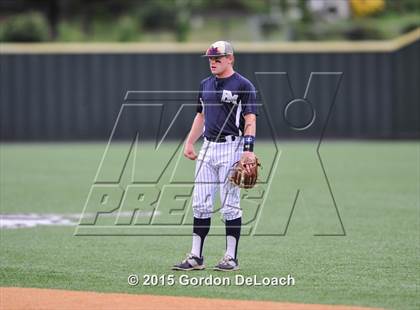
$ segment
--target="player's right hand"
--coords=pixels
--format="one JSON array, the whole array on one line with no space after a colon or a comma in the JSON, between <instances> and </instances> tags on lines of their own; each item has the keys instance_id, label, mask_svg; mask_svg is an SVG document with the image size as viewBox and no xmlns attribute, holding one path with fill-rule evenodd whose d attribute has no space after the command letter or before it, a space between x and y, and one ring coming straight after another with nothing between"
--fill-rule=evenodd
<instances>
[{"instance_id":1,"label":"player's right hand","mask_svg":"<svg viewBox=\"0 0 420 310\"><path fill-rule=\"evenodd\" d=\"M197 154L195 152L193 144L189 143L186 143L184 146L184 156L189 159L191 160L195 160L197 158Z\"/></svg>"}]
</instances>

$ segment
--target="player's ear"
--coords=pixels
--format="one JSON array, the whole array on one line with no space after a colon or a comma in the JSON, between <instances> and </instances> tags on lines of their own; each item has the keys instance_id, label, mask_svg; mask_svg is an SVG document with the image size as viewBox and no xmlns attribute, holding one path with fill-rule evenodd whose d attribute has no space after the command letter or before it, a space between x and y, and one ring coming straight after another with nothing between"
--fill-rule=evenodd
<instances>
[{"instance_id":1,"label":"player's ear","mask_svg":"<svg viewBox=\"0 0 420 310\"><path fill-rule=\"evenodd\" d=\"M228 60L229 58L229 62L233 67L234 61L234 56L232 55L227 55Z\"/></svg>"}]
</instances>

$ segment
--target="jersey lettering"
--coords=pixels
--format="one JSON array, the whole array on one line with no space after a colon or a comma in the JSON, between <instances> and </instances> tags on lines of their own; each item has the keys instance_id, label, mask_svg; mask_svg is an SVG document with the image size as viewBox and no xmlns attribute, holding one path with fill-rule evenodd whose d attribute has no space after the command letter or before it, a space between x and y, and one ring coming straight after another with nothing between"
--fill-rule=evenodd
<instances>
[{"instance_id":1,"label":"jersey lettering","mask_svg":"<svg viewBox=\"0 0 420 310\"><path fill-rule=\"evenodd\" d=\"M227 103L232 103L236 105L237 103L238 95L233 95L231 91L227 90L223 90L221 101Z\"/></svg>"}]
</instances>

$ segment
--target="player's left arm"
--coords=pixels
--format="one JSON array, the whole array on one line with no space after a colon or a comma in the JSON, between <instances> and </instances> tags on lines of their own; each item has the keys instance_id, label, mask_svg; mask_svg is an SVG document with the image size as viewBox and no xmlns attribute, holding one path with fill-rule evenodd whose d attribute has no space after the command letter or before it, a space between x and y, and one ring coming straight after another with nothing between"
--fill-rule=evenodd
<instances>
[{"instance_id":1,"label":"player's left arm","mask_svg":"<svg viewBox=\"0 0 420 310\"><path fill-rule=\"evenodd\" d=\"M257 109L256 100L256 92L254 87L251 83L245 86L247 93L243 95L242 100L244 109L243 114L244 120L245 120L243 137L244 135L244 147L242 156L241 161L245 163L256 163L256 157L254 153L254 145L256 134L256 117L258 113ZM248 165L244 165L246 169L249 170Z\"/></svg>"},{"instance_id":2,"label":"player's left arm","mask_svg":"<svg viewBox=\"0 0 420 310\"><path fill-rule=\"evenodd\" d=\"M245 122L244 129L244 136L245 136L249 135L255 137L256 133L256 115L252 113L247 113L249 114L244 115Z\"/></svg>"},{"instance_id":3,"label":"player's left arm","mask_svg":"<svg viewBox=\"0 0 420 310\"><path fill-rule=\"evenodd\" d=\"M249 114L244 115L245 122L244 129L244 151L242 155L241 161L245 163L255 163L256 161L256 156L253 150L253 145L255 140L256 130L256 115L252 113L247 113ZM249 165L245 164L244 167L248 170L249 174L251 172L250 167ZM252 137L255 139L251 142L247 141L248 137ZM252 148L250 149L246 147L252 144Z\"/></svg>"}]
</instances>

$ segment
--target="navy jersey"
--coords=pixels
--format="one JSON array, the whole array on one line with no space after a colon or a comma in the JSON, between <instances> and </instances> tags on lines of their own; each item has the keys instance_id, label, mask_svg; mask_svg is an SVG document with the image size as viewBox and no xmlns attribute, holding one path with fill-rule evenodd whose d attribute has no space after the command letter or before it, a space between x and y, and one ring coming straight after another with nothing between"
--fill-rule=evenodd
<instances>
[{"instance_id":1,"label":"navy jersey","mask_svg":"<svg viewBox=\"0 0 420 310\"><path fill-rule=\"evenodd\" d=\"M236 72L228 78L218 78L212 75L201 81L197 110L198 113L204 113L204 136L208 138L215 138L219 135L224 136L230 135L239 136L243 135L245 121L243 116L250 113L257 115L256 94L255 88L249 80Z\"/></svg>"}]
</instances>

